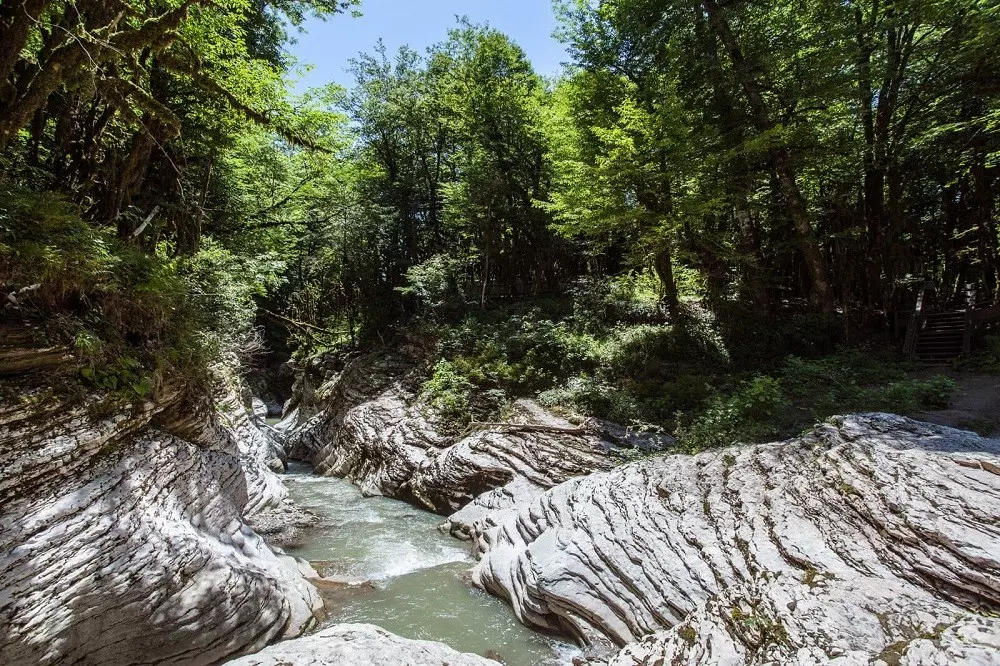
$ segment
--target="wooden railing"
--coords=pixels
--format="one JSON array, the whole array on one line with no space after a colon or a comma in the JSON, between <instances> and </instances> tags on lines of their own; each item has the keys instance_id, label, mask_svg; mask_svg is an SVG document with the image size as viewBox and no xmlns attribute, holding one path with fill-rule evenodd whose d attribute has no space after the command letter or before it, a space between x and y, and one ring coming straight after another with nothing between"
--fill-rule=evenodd
<instances>
[{"instance_id":1,"label":"wooden railing","mask_svg":"<svg viewBox=\"0 0 1000 666\"><path fill-rule=\"evenodd\" d=\"M925 282L918 293L916 305L913 314L907 327L906 337L904 342L903 353L906 357L911 357L914 352L918 333L923 326L926 316L924 312L927 293L934 290L933 284L929 282Z\"/></svg>"}]
</instances>

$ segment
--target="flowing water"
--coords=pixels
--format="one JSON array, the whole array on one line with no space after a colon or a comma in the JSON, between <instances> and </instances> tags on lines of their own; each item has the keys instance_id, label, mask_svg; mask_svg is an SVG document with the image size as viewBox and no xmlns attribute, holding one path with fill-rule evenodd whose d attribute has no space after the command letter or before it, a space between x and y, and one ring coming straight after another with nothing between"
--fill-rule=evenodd
<instances>
[{"instance_id":1,"label":"flowing water","mask_svg":"<svg viewBox=\"0 0 1000 666\"><path fill-rule=\"evenodd\" d=\"M321 525L307 533L301 545L286 551L311 562L324 577L358 582L326 592L329 623L359 622L375 624L406 638L440 641L460 651L493 657L510 666L535 666L568 663L577 652L574 647L533 632L517 622L509 606L465 583L465 574L473 563L465 544L436 530L443 518L395 500L363 497L356 487L345 480L313 476L308 466L292 463L285 478L292 500L321 516Z\"/></svg>"}]
</instances>

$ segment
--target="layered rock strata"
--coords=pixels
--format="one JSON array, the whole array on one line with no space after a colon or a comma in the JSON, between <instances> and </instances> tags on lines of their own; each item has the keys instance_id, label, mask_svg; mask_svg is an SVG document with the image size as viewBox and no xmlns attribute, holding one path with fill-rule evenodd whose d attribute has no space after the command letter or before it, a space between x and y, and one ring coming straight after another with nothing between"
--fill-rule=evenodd
<instances>
[{"instance_id":1,"label":"layered rock strata","mask_svg":"<svg viewBox=\"0 0 1000 666\"><path fill-rule=\"evenodd\" d=\"M509 601L520 619L530 626L567 633L607 653L638 640L611 660L615 666L674 663L851 663L1000 663L1000 501L1000 441L883 414L837 418L797 440L679 456L657 457L563 483L470 528L486 552L472 574L476 584Z\"/></svg>"},{"instance_id":2,"label":"layered rock strata","mask_svg":"<svg viewBox=\"0 0 1000 666\"><path fill-rule=\"evenodd\" d=\"M262 442L237 402L222 401L223 415L208 406L180 413L171 398L127 410L109 410L92 401L63 399L40 386L40 378L22 374L33 370L27 350L18 353L17 375L0 363L5 399L0 407L0 447L6 462L0 470L0 663L11 666L64 663L115 664L207 664L259 649L277 638L297 636L314 624L322 603L293 560L274 553L246 523L244 517L281 501L280 482L257 464Z\"/></svg>"},{"instance_id":3,"label":"layered rock strata","mask_svg":"<svg viewBox=\"0 0 1000 666\"><path fill-rule=\"evenodd\" d=\"M306 637L284 642L268 648L257 654L229 662L228 666L281 666L291 664L298 666L398 666L404 664L408 666L497 666L498 662L472 654L458 652L440 643L400 638L374 625L356 624L344 624L334 626Z\"/></svg>"},{"instance_id":4,"label":"layered rock strata","mask_svg":"<svg viewBox=\"0 0 1000 666\"><path fill-rule=\"evenodd\" d=\"M389 496L409 501L446 516L482 497L481 504L453 517L452 532L457 536L469 537L468 526L485 513L537 494L575 476L610 469L621 460L614 454L624 447L669 445L669 439L631 436L624 442L602 423L580 427L551 414L531 401L518 401L509 424L479 424L461 436L443 435L435 418L419 401L417 393L424 374L420 367L420 349L402 347L399 351L376 353L350 361L339 373L312 393L312 405L323 405L319 412L290 431L286 448L290 457L312 463L318 473L350 479L368 494Z\"/></svg>"}]
</instances>

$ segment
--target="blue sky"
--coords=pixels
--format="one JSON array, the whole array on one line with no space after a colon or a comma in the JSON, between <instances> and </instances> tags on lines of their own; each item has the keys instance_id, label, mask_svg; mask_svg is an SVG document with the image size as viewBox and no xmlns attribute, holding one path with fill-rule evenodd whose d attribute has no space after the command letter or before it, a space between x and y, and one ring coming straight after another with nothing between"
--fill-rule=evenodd
<instances>
[{"instance_id":1,"label":"blue sky","mask_svg":"<svg viewBox=\"0 0 1000 666\"><path fill-rule=\"evenodd\" d=\"M312 19L305 25L306 33L297 35L298 43L291 46L289 50L301 64L312 64L314 68L299 81L299 89L335 82L349 88L353 80L345 71L349 60L361 52L371 52L380 37L392 54L404 43L421 52L427 47L446 38L448 29L455 26L455 15L467 15L474 23L487 23L511 36L526 52L538 73L548 76L560 73L562 63L568 59L564 47L551 36L556 24L549 0L363 0L361 18L339 15L325 22Z\"/></svg>"}]
</instances>

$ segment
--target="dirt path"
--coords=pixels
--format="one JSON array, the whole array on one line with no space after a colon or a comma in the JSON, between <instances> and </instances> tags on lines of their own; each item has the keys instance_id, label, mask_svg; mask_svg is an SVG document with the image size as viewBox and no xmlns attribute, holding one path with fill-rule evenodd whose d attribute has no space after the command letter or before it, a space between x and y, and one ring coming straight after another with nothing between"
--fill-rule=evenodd
<instances>
[{"instance_id":1,"label":"dirt path","mask_svg":"<svg viewBox=\"0 0 1000 666\"><path fill-rule=\"evenodd\" d=\"M942 374L950 377L958 383L959 387L952 399L950 409L918 413L914 417L926 421L968 430L972 430L989 437L1000 438L1000 376L946 370L930 371L929 374Z\"/></svg>"}]
</instances>

